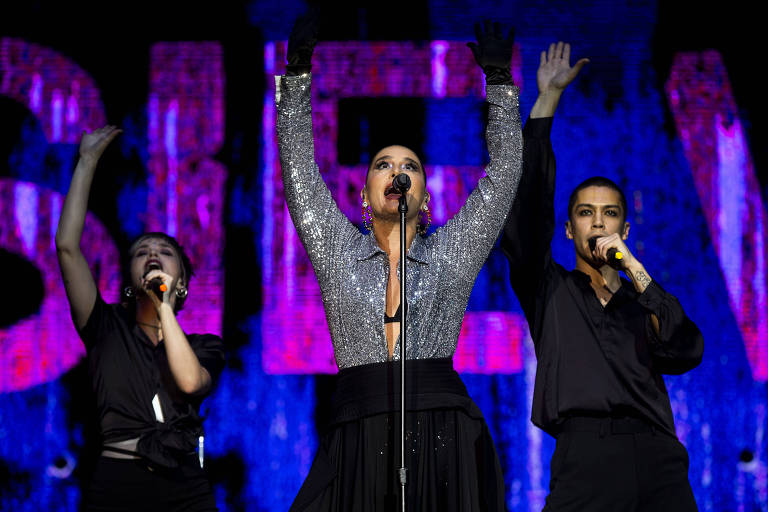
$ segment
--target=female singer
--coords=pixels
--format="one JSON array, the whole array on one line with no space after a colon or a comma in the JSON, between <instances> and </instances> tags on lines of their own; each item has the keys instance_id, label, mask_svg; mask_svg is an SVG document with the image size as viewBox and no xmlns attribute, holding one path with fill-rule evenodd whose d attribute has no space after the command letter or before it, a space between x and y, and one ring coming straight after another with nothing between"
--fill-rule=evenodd
<instances>
[{"instance_id":1,"label":"female singer","mask_svg":"<svg viewBox=\"0 0 768 512\"><path fill-rule=\"evenodd\" d=\"M459 213L430 236L425 237L429 198L423 161L411 150L402 146L388 146L379 151L370 164L361 196L364 220L371 233L363 235L338 209L315 164L310 101L311 57L316 40L315 24L308 18L298 20L289 39L286 74L277 82L278 138L287 206L319 281L339 372L329 428L321 437L318 454L290 510L396 510L400 485L396 476L399 415L399 322L403 310L407 310L407 456L409 509L424 511L504 510L504 482L496 452L485 421L453 367L452 360L472 286L499 233L514 198L521 171L522 145L517 88L513 85L509 69L512 52L512 33L504 40L499 25L476 28L478 43L469 45L486 75L488 111L487 140L491 163ZM407 194L407 308L400 304L398 264L400 251L398 194L392 187L394 177L407 173L412 184Z\"/></svg>"},{"instance_id":2,"label":"female singer","mask_svg":"<svg viewBox=\"0 0 768 512\"><path fill-rule=\"evenodd\" d=\"M202 511L217 510L208 480L202 469L202 460L195 451L204 434L198 408L223 368L224 361L222 341L217 335L184 334L175 317L185 302L193 270L189 259L175 239L163 233L146 233L130 246L122 304L106 304L102 299L80 247L91 183L100 155L121 130L111 125L83 135L79 150L80 156L63 206L56 236L57 253L74 324L85 345L103 440L102 451L85 501L87 510L111 511L124 510L157 510Z\"/></svg>"}]
</instances>

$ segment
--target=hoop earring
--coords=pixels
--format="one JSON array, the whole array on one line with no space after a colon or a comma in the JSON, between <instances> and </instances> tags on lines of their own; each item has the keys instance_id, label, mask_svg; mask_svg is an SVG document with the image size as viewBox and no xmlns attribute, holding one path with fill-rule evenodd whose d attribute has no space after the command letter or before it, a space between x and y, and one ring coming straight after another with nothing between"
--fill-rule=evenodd
<instances>
[{"instance_id":1,"label":"hoop earring","mask_svg":"<svg viewBox=\"0 0 768 512\"><path fill-rule=\"evenodd\" d=\"M418 227L417 232L422 235L426 235L428 229L431 224L432 219L431 215L431 211L429 209L427 203L422 207L422 211L424 214L420 223ZM424 217L426 217L426 221L424 221Z\"/></svg>"},{"instance_id":2,"label":"hoop earring","mask_svg":"<svg viewBox=\"0 0 768 512\"><path fill-rule=\"evenodd\" d=\"M188 296L188 291L186 287L180 287L182 288L178 288L174 291L178 299L184 299Z\"/></svg>"},{"instance_id":3,"label":"hoop earring","mask_svg":"<svg viewBox=\"0 0 768 512\"><path fill-rule=\"evenodd\" d=\"M135 297L135 289L131 286L126 286L123 291L123 296L127 299L134 299Z\"/></svg>"},{"instance_id":4,"label":"hoop earring","mask_svg":"<svg viewBox=\"0 0 768 512\"><path fill-rule=\"evenodd\" d=\"M373 232L373 222L374 218L369 204L364 199L362 203L361 214L364 226L368 231Z\"/></svg>"}]
</instances>

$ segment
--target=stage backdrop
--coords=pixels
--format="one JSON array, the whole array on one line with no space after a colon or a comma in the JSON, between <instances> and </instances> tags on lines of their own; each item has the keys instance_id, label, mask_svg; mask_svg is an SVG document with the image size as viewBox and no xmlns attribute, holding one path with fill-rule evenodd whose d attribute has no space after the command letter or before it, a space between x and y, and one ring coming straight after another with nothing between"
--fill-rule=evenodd
<instances>
[{"instance_id":1,"label":"stage backdrop","mask_svg":"<svg viewBox=\"0 0 768 512\"><path fill-rule=\"evenodd\" d=\"M224 335L229 363L214 394L205 402L207 461L221 510L286 510L311 466L336 370L317 282L285 208L275 136L274 75L284 71L285 40L294 16L306 8L303 2L248 2L238 37L160 38L136 44L137 58L101 66L98 59L78 54L77 45L0 34L0 124L6 142L0 187L0 254L9 278L0 335L0 506L4 510L77 510L97 443L81 345L73 328L58 271L53 238L82 132L114 121L125 129L100 166L82 246L106 300L118 299L122 250L143 230L161 230L177 237L189 252L197 271L181 321L187 331ZM320 42L314 57L313 108L316 159L341 209L359 225L359 197L367 161L380 141L412 143L425 156L434 225L440 225L456 213L482 173L487 157L483 141L483 77L465 44L472 36L471 21L490 17L518 27L512 73L520 88L523 117L535 100L538 53L556 39L574 42L574 56L593 60L564 96L551 134L558 162L557 225L563 226L568 193L582 179L597 174L611 177L625 189L630 203L630 248L664 287L676 295L706 337L702 366L684 375L666 378L679 436L690 452L690 480L701 510L768 510L765 437L768 367L768 315L766 297L766 205L726 62L719 51L703 48L675 53L660 70L651 51L658 10L653 2L496 2L490 7L434 0L423 5L423 34L409 40L362 36L375 19L357 19L359 39ZM455 363L489 423L504 468L509 510L539 511L546 495L553 440L529 423L535 361L527 326L509 286L504 258L495 248L478 279L464 321ZM573 266L572 247L559 229L552 246L557 261Z\"/></svg>"}]
</instances>

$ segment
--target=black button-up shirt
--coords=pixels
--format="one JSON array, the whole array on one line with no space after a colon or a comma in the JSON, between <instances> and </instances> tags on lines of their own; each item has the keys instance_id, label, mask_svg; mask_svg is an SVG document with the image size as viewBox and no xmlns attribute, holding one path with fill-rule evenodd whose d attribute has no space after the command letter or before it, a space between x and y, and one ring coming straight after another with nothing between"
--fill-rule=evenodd
<instances>
[{"instance_id":1,"label":"black button-up shirt","mask_svg":"<svg viewBox=\"0 0 768 512\"><path fill-rule=\"evenodd\" d=\"M179 389L172 376L163 342L155 346L137 324L132 314L120 304L107 304L98 294L92 313L79 334L86 347L89 369L101 426L102 439L107 443L135 438L140 438L137 450L140 454L161 465L175 467L184 456L196 449L198 436L203 433L199 407L205 395L188 395ZM211 334L188 334L187 339L199 362L209 373L214 384L224 367L223 343L219 337ZM152 402L157 393L165 421L158 422Z\"/></svg>"},{"instance_id":2,"label":"black button-up shirt","mask_svg":"<svg viewBox=\"0 0 768 512\"><path fill-rule=\"evenodd\" d=\"M569 416L588 415L626 415L644 418L674 436L675 430L669 398L661 374L680 374L697 366L702 359L703 341L700 331L685 314L677 299L653 281L642 294L637 293L632 284L622 278L621 286L606 305L602 306L590 284L590 277L577 270L569 272L553 260L550 247L554 231L555 161L550 139L552 118L528 119L524 131L524 170L518 194L503 231L501 245L509 261L511 283L526 316L535 346L537 365L532 412L532 423L554 435L560 423ZM659 319L660 334L656 335L650 319L652 313Z\"/></svg>"}]
</instances>

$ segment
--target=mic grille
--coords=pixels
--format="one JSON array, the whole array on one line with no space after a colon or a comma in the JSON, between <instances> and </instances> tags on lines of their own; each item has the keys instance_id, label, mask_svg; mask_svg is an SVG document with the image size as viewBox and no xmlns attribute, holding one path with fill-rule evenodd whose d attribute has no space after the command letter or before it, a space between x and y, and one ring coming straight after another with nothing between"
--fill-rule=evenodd
<instances>
[{"instance_id":1,"label":"mic grille","mask_svg":"<svg viewBox=\"0 0 768 512\"><path fill-rule=\"evenodd\" d=\"M411 183L410 177L406 174L398 174L393 181L394 186L401 191L406 191L410 189Z\"/></svg>"}]
</instances>

